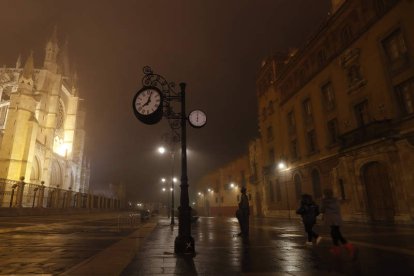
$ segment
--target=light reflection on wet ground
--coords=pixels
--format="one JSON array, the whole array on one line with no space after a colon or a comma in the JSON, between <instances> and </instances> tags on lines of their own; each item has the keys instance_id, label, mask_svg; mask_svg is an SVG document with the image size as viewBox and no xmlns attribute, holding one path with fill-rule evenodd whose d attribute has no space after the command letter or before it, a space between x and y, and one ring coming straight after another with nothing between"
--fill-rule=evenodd
<instances>
[{"instance_id":1,"label":"light reflection on wet ground","mask_svg":"<svg viewBox=\"0 0 414 276\"><path fill-rule=\"evenodd\" d=\"M65 215L64 218L55 216L45 217L18 217L8 218L4 217L0 218L0 275L16 275L51 274L56 275L64 271L81 262L124 237L135 229L129 225L120 225L123 227L118 227L118 216L121 214L97 214L87 215Z\"/></svg>"},{"instance_id":2,"label":"light reflection on wet ground","mask_svg":"<svg viewBox=\"0 0 414 276\"><path fill-rule=\"evenodd\" d=\"M339 257L334 257L329 252L331 244L327 228L321 225L316 229L325 237L318 247L305 247L305 239L302 226L298 220L287 221L271 219L251 219L250 240L246 243L239 237L234 236L240 231L237 222L234 218L200 218L199 222L192 227L193 236L195 240L196 254L195 258L187 258L177 257L172 254L174 240L177 235L177 227L171 232L170 228L162 225L150 236L139 254L121 275L174 275L178 274L193 275L261 275L380 275L410 275L414 268L414 257L403 252L396 252L385 246L381 250L368 245L359 248L359 255L352 259L344 249ZM370 232L371 228L366 226L351 225L344 227L344 232L349 239L362 242L366 238L371 239L377 232ZM392 236L386 239L384 233L393 233L404 232L407 246L412 246L414 242L414 228L407 228L398 231L392 228L382 228L381 238L384 243L393 242Z\"/></svg>"}]
</instances>

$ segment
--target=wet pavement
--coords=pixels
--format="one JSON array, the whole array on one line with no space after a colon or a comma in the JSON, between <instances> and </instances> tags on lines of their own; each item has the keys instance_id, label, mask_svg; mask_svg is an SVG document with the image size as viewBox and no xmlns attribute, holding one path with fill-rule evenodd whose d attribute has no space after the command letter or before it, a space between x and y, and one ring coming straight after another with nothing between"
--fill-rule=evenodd
<instances>
[{"instance_id":1,"label":"wet pavement","mask_svg":"<svg viewBox=\"0 0 414 276\"><path fill-rule=\"evenodd\" d=\"M327 227L323 225L317 225L314 229L323 236L322 242L317 246L305 246L305 239L302 226L299 220L251 219L250 228L250 240L246 242L236 235L239 231L236 219L232 218L213 218L201 217L197 223L192 226L192 235L195 241L196 257L178 257L174 255L174 240L178 233L178 226L171 228L167 219L161 219L158 225L142 245L137 255L122 273L123 276L136 275L414 275L414 226L372 226L361 224L346 224L342 230L345 237L357 246L357 253L352 258L344 248L339 256L334 256L328 251L332 246Z\"/></svg>"},{"instance_id":2,"label":"wet pavement","mask_svg":"<svg viewBox=\"0 0 414 276\"><path fill-rule=\"evenodd\" d=\"M136 217L132 217L127 213L94 213L89 214L31 217L0 217L0 275L23 275L43 274L56 275L66 271L93 256L117 242L139 228L141 222Z\"/></svg>"},{"instance_id":3,"label":"wet pavement","mask_svg":"<svg viewBox=\"0 0 414 276\"><path fill-rule=\"evenodd\" d=\"M0 217L0 275L125 275L300 275L414 275L414 226L371 226L364 224L346 224L343 228L343 235L358 247L358 252L353 259L344 248L338 258L330 254L331 243L327 227L318 224L314 229L325 237L318 246L305 246L303 227L299 220L258 219L251 217L249 242L236 236L239 230L236 218L214 218L200 217L198 222L192 225L192 235L195 241L196 257L181 257L174 255L174 241L178 233L178 226L170 227L169 219L155 217L141 224L139 217L130 218L129 213L98 213L94 214L36 217Z\"/></svg>"}]
</instances>

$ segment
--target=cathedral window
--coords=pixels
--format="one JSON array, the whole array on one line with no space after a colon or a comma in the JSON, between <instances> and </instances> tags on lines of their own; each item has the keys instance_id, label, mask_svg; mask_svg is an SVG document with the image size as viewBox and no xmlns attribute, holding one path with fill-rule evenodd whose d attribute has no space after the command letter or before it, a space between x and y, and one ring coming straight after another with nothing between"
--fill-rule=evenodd
<instances>
[{"instance_id":1,"label":"cathedral window","mask_svg":"<svg viewBox=\"0 0 414 276\"><path fill-rule=\"evenodd\" d=\"M8 112L9 104L4 104L0 106L0 128L5 128L6 120Z\"/></svg>"},{"instance_id":2,"label":"cathedral window","mask_svg":"<svg viewBox=\"0 0 414 276\"><path fill-rule=\"evenodd\" d=\"M57 118L56 127L57 129L61 129L63 127L64 121L64 110L63 106L61 102L59 102L57 114Z\"/></svg>"}]
</instances>

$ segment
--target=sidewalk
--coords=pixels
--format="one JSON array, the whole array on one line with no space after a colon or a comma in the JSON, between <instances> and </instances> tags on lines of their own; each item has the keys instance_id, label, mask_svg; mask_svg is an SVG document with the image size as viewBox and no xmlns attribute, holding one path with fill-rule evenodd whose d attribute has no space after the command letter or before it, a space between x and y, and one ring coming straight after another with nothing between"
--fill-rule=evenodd
<instances>
[{"instance_id":1,"label":"sidewalk","mask_svg":"<svg viewBox=\"0 0 414 276\"><path fill-rule=\"evenodd\" d=\"M64 275L214 275L345 275L411 275L414 270L414 227L406 226L374 226L362 224L344 224L343 234L358 247L358 254L352 259L344 249L339 257L332 256L329 252L331 245L327 227L319 224L315 228L324 238L318 246L306 246L303 227L299 220L262 219L252 218L250 224L250 238L247 243L235 235L240 231L236 218L218 218L200 217L199 221L192 225L192 235L195 241L196 257L182 257L174 255L174 241L178 233L178 224L171 228L169 219L163 218L153 220L142 225L135 232L97 254L66 271Z\"/></svg>"},{"instance_id":2,"label":"sidewalk","mask_svg":"<svg viewBox=\"0 0 414 276\"><path fill-rule=\"evenodd\" d=\"M329 234L323 226L318 226L317 230L325 237L319 246L307 247L303 244L305 240L302 226L297 220L289 221L252 219L250 226L250 239L249 243L243 243L242 239L234 235L239 231L236 219L230 218L213 218L201 217L199 221L192 226L192 235L195 241L196 257L181 257L174 255L174 241L178 231L178 226L171 228L167 219L160 219L155 229L141 246L138 253L121 274L125 276L134 275L284 275L409 275L414 271L414 229L410 227L399 228L395 227L381 227L377 228L365 225L351 225L344 227L344 235L358 246L358 255L352 259L344 249L340 257L334 257L328 252L331 245Z\"/></svg>"}]
</instances>

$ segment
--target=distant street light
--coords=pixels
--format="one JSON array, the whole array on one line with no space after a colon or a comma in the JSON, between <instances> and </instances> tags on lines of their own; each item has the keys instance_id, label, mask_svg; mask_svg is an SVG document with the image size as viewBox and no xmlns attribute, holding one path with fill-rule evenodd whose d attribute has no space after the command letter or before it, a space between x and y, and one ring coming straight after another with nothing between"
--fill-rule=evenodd
<instances>
[{"instance_id":1,"label":"distant street light","mask_svg":"<svg viewBox=\"0 0 414 276\"><path fill-rule=\"evenodd\" d=\"M175 206L174 198L175 200L174 193L174 183L178 182L177 181L177 178L173 176L174 174L174 167L175 157L175 153L173 149L173 144L171 140L170 146L171 162L171 189L170 187L171 195L171 209L169 213L169 215L171 218L170 226L175 224L174 213L174 204ZM158 151L160 154L164 154L167 151L165 147L161 146L159 148L158 146ZM164 183L166 182L166 178L162 178L162 182Z\"/></svg>"},{"instance_id":2,"label":"distant street light","mask_svg":"<svg viewBox=\"0 0 414 276\"><path fill-rule=\"evenodd\" d=\"M163 146L159 146L161 147L158 147L158 151L160 154L164 154L166 151L166 150Z\"/></svg>"},{"instance_id":3,"label":"distant street light","mask_svg":"<svg viewBox=\"0 0 414 276\"><path fill-rule=\"evenodd\" d=\"M289 220L291 219L290 208L289 196L288 192L288 188L286 178L285 180L286 198L287 202L288 216ZM286 163L284 161L280 161L278 164L278 168L281 173L288 171L288 169Z\"/></svg>"}]
</instances>

